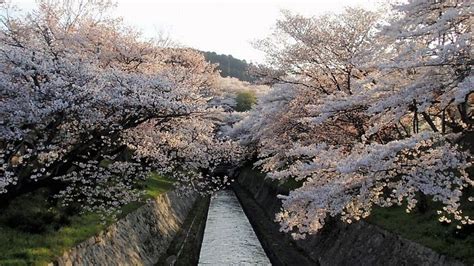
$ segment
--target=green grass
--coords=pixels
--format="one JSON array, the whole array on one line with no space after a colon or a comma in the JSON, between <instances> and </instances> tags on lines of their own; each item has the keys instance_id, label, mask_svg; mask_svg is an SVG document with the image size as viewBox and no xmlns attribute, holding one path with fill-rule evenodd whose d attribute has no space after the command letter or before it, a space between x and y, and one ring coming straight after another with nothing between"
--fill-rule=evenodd
<instances>
[{"instance_id":1,"label":"green grass","mask_svg":"<svg viewBox=\"0 0 474 266\"><path fill-rule=\"evenodd\" d=\"M470 265L474 265L474 238L473 225L464 227L460 230L456 229L455 225L451 224L441 223L438 221L436 211L438 206L432 202L429 202L427 211L423 213L418 212L410 213L406 213L405 208L401 207L381 208L374 208L372 215L366 220L387 230L395 233L406 239L408 239L430 248L441 254L461 260ZM474 203L466 201L460 206L463 206L464 213L473 217L474 215Z\"/></svg>"},{"instance_id":2,"label":"green grass","mask_svg":"<svg viewBox=\"0 0 474 266\"><path fill-rule=\"evenodd\" d=\"M157 197L159 195L173 188L173 181L164 177L161 176L155 173L154 173L150 175L150 177L145 181L145 185L146 197L151 198Z\"/></svg>"},{"instance_id":3,"label":"green grass","mask_svg":"<svg viewBox=\"0 0 474 266\"><path fill-rule=\"evenodd\" d=\"M88 214L68 216L69 223L57 229L49 228L44 232L35 234L12 228L0 223L0 265L45 265L64 252L106 228L111 221L105 224L101 223L101 217L97 214ZM153 198L169 190L173 187L173 182L156 174L152 174L144 183L146 193L145 198ZM121 217L135 210L145 203L139 202L135 202L123 207ZM36 208L35 203L30 203L32 208ZM36 196L29 200L38 200ZM26 206L23 202L21 206Z\"/></svg>"},{"instance_id":4,"label":"green grass","mask_svg":"<svg viewBox=\"0 0 474 266\"><path fill-rule=\"evenodd\" d=\"M56 231L50 231L39 234L33 234L2 226L0 226L0 233L1 237L0 248L0 265L45 265L66 250L83 241L89 237L101 231L105 226L100 223L100 217L95 214L89 214L85 215L72 217L70 225L63 227Z\"/></svg>"}]
</instances>

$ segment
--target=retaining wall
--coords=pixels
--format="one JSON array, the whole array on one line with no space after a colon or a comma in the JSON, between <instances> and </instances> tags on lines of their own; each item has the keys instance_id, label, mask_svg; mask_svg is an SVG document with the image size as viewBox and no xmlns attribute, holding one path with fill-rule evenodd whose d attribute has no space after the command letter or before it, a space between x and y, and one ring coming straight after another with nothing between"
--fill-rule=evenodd
<instances>
[{"instance_id":1,"label":"retaining wall","mask_svg":"<svg viewBox=\"0 0 474 266\"><path fill-rule=\"evenodd\" d=\"M197 196L193 195L182 197L172 190L161 195L118 221L96 236L90 238L64 254L55 261L52 265L153 265L157 263L161 255L165 253L174 237L179 230L195 201Z\"/></svg>"}]
</instances>

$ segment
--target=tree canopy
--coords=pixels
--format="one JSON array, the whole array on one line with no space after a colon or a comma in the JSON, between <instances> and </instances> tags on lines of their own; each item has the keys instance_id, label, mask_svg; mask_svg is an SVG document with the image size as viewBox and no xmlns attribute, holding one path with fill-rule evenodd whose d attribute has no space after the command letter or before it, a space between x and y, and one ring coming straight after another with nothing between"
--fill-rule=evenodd
<instances>
[{"instance_id":1,"label":"tree canopy","mask_svg":"<svg viewBox=\"0 0 474 266\"><path fill-rule=\"evenodd\" d=\"M193 49L161 47L152 41L143 41L140 34L108 15L109 1L88 1L78 6L72 1L40 1L37 8L27 14L13 16L8 4L3 4L0 37L0 193L8 197L37 186L57 183L60 190L58 195L65 205L75 202L81 202L85 210L97 211L111 215L124 204L138 200L141 192L137 185L152 172L157 172L175 180L178 187L203 192L216 189L227 181L213 177L213 170L217 165L239 159L239 147L235 142L217 137L215 133L218 126L214 117L224 112L221 107L209 105L209 98L218 93L216 81L219 77L212 64L207 63L202 55Z\"/></svg>"},{"instance_id":2,"label":"tree canopy","mask_svg":"<svg viewBox=\"0 0 474 266\"><path fill-rule=\"evenodd\" d=\"M249 70L250 65L246 61L235 58L231 55L226 55L218 54L214 52L203 52L204 55L207 61L214 64L218 64L217 69L219 70L222 77L233 77L243 81L252 82L256 79L250 75Z\"/></svg>"},{"instance_id":3,"label":"tree canopy","mask_svg":"<svg viewBox=\"0 0 474 266\"><path fill-rule=\"evenodd\" d=\"M268 62L253 69L262 81L273 86L267 93L258 98L256 106L229 131L229 135L240 141L258 160L255 165L268 173L270 178L284 182L292 178L303 185L282 196L283 208L276 218L285 232L291 232L296 239L317 232L323 227L328 216L338 216L348 223L369 216L373 208L405 204L408 213L419 204L421 196L443 204L438 213L440 222L455 223L459 228L474 221L462 211L461 199L474 200L472 196L467 195L474 183L469 173L472 168L468 147L474 143L463 142L473 129L473 113L469 106L473 105L472 39L469 14L473 4L463 1L440 1L410 0L405 3L394 5L392 9L384 14L351 7L341 13L312 17L306 17L285 11L269 36L257 42L256 46L267 54Z\"/></svg>"},{"instance_id":4,"label":"tree canopy","mask_svg":"<svg viewBox=\"0 0 474 266\"><path fill-rule=\"evenodd\" d=\"M283 230L301 239L322 229L328 216L337 216L349 223L369 216L374 208L403 205L409 213L426 198L440 203L438 221L455 224L459 228L474 222L463 210L465 199L472 201L472 144L474 106L472 59L472 2L457 0L432 1L424 0L407 0L382 13L351 7L339 13L308 17L284 11L270 35L255 43L269 58L265 64L251 67L244 61L228 56L181 47L164 46L161 40L144 40L142 35L108 13L110 1L44 1L27 14L16 13L7 3L1 4L0 35L0 197L7 199L41 186L54 186L62 204L80 203L84 210L114 215L124 204L138 200L142 192L139 185L149 175L156 172L174 180L178 190L211 193L229 184L229 178L215 174L220 166L237 167L247 161L256 159L255 165L279 182L295 181L302 185L280 196L283 208L276 218ZM255 85L248 72L249 68L265 86Z\"/></svg>"}]
</instances>

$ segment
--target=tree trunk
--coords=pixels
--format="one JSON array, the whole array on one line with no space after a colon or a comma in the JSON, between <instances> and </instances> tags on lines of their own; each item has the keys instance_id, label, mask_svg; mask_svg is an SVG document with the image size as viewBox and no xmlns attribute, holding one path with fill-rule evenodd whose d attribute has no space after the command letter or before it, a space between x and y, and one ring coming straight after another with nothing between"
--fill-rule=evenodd
<instances>
[{"instance_id":1,"label":"tree trunk","mask_svg":"<svg viewBox=\"0 0 474 266\"><path fill-rule=\"evenodd\" d=\"M413 100L413 108L414 112L413 125L413 133L415 134L419 132L418 123L419 125L418 120L418 115L417 104L416 100Z\"/></svg>"},{"instance_id":2,"label":"tree trunk","mask_svg":"<svg viewBox=\"0 0 474 266\"><path fill-rule=\"evenodd\" d=\"M426 122L428 123L434 132L439 132L431 118L426 112L423 112L421 113Z\"/></svg>"}]
</instances>

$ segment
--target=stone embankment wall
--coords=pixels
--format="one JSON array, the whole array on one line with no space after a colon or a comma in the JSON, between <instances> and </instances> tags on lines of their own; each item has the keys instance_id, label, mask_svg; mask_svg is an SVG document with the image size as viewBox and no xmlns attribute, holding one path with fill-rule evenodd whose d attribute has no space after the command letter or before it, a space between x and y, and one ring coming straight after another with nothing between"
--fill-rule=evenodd
<instances>
[{"instance_id":1,"label":"stone embankment wall","mask_svg":"<svg viewBox=\"0 0 474 266\"><path fill-rule=\"evenodd\" d=\"M157 263L161 255L165 254L171 242L185 220L197 197L196 195L182 197L172 190L159 196L150 202L116 222L98 235L90 238L69 251L65 253L52 264L57 265L153 265Z\"/></svg>"},{"instance_id":2,"label":"stone embankment wall","mask_svg":"<svg viewBox=\"0 0 474 266\"><path fill-rule=\"evenodd\" d=\"M300 251L302 255L316 264L325 265L463 265L462 263L451 258L441 255L430 249L414 242L402 238L376 226L363 221L351 224L344 223L339 220L333 220L328 223L320 233L311 236L307 236L305 240L292 241ZM275 213L280 210L281 203L276 194L286 194L287 192L264 179L260 173L246 169L238 174L236 190L244 191L236 194L240 197L251 197L266 215L268 223L273 223ZM252 213L247 214L252 221Z\"/></svg>"}]
</instances>

